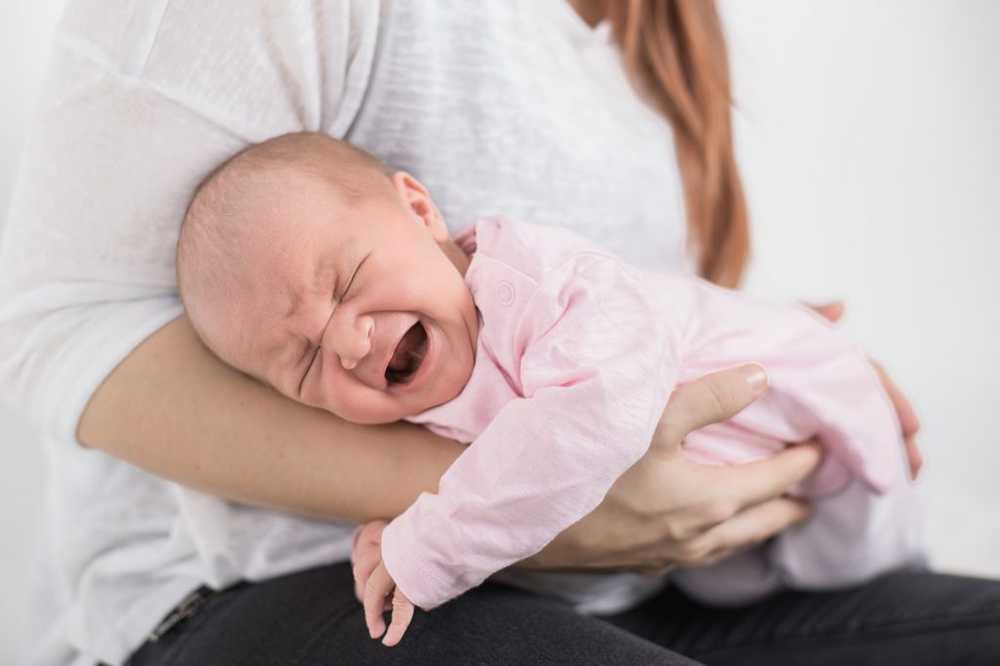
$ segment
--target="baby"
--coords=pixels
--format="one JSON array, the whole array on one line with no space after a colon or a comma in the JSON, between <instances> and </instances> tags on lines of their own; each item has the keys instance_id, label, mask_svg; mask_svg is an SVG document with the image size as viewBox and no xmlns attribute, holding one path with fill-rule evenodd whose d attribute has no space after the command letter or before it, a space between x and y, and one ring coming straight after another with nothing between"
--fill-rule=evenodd
<instances>
[{"instance_id":1,"label":"baby","mask_svg":"<svg viewBox=\"0 0 1000 666\"><path fill-rule=\"evenodd\" d=\"M866 358L834 327L804 308L760 302L694 278L641 272L568 231L493 219L480 220L453 240L428 191L408 173L389 171L369 154L322 135L294 134L257 144L224 164L201 185L189 209L178 244L178 283L191 322L207 346L223 360L296 400L358 423L383 423L406 419L469 445L441 479L437 494L424 493L365 547L381 549L364 598L370 634L382 636L385 597L393 597L393 621L383 643L398 643L417 605L429 611L538 550L598 505L614 481L645 453L670 392L679 384L753 359L767 368L770 391L729 421L691 433L684 452L707 465L741 463L773 456L787 442L819 437L827 450L823 464L797 493L818 500L813 518L762 546L707 568L674 571L669 578L698 600L718 604L746 603L783 587L814 589L856 584L888 570L922 561L918 513L906 475L902 440L895 414ZM519 574L510 570L504 580L568 598L586 608L612 610L601 598L634 599L661 589L664 579L629 574L575 577L565 574Z\"/></svg>"}]
</instances>

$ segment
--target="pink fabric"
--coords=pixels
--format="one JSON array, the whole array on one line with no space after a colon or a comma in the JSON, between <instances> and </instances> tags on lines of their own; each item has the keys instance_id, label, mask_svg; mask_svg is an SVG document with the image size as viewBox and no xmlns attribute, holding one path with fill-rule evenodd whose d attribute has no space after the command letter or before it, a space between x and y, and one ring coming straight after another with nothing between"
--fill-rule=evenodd
<instances>
[{"instance_id":1,"label":"pink fabric","mask_svg":"<svg viewBox=\"0 0 1000 666\"><path fill-rule=\"evenodd\" d=\"M835 494L856 477L879 493L904 479L903 446L896 416L865 356L832 325L805 308L761 302L694 278L641 272L568 231L487 218L455 239L473 258L465 280L474 294L482 324L473 376L458 398L411 418L441 434L471 444L442 477L438 494L425 493L383 532L383 562L401 590L420 607L428 610L475 586L495 572L539 551L557 534L593 509L618 477L644 454L666 401L676 385L726 367L757 361L766 367L771 387L767 394L729 421L691 434L686 449L695 460L709 464L744 462L773 456L788 441L801 441L818 434L829 451L821 469L799 490L804 496Z\"/></svg>"}]
</instances>

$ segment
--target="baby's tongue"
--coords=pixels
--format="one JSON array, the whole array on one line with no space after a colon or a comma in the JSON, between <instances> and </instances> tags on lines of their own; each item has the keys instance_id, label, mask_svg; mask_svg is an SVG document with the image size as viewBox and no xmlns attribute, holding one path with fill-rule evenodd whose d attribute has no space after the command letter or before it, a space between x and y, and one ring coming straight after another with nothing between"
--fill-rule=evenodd
<instances>
[{"instance_id":1,"label":"baby's tongue","mask_svg":"<svg viewBox=\"0 0 1000 666\"><path fill-rule=\"evenodd\" d=\"M411 363L411 357L415 355L423 337L423 332L422 328L419 324L415 324L406 333L401 340L394 353L389 363L389 368L395 371L402 371L407 369Z\"/></svg>"}]
</instances>

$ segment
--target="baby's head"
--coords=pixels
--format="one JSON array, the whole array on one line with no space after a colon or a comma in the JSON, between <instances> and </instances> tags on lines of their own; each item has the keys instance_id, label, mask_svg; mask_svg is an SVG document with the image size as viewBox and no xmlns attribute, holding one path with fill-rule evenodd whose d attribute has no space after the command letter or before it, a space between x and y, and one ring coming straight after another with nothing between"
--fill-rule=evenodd
<instances>
[{"instance_id":1,"label":"baby's head","mask_svg":"<svg viewBox=\"0 0 1000 666\"><path fill-rule=\"evenodd\" d=\"M230 159L205 180L196 193L182 225L177 254L178 286L191 322L205 344L225 362L269 384L284 395L358 423L391 422L455 398L470 377L475 356L478 322L473 300L463 278L469 260L449 238L445 223L426 189L409 174L389 171L369 154L320 134L291 134L260 143Z\"/></svg>"}]
</instances>

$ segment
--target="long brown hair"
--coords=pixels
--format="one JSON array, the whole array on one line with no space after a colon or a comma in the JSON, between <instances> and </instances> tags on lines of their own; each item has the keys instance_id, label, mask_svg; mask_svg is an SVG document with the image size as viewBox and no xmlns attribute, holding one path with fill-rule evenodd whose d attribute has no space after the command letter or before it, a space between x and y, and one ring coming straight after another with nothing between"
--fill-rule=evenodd
<instances>
[{"instance_id":1,"label":"long brown hair","mask_svg":"<svg viewBox=\"0 0 1000 666\"><path fill-rule=\"evenodd\" d=\"M730 79L725 42L714 0L607 0L603 6L623 55L626 68L638 89L670 120L674 131L677 158L683 180L691 248L697 257L699 273L713 282L732 287L738 285L748 261L750 240L746 202L734 155L732 135Z\"/></svg>"}]
</instances>

